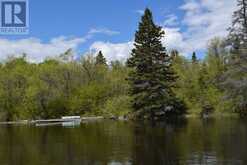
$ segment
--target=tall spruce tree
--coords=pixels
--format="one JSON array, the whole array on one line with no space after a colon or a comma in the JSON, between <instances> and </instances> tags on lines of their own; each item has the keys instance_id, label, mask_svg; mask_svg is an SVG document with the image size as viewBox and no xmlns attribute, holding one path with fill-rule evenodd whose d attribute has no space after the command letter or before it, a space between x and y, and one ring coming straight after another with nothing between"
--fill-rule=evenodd
<instances>
[{"instance_id":1,"label":"tall spruce tree","mask_svg":"<svg viewBox=\"0 0 247 165\"><path fill-rule=\"evenodd\" d=\"M107 63L105 57L103 55L102 51L99 51L98 55L96 57L96 65L105 65L106 67Z\"/></svg>"},{"instance_id":2,"label":"tall spruce tree","mask_svg":"<svg viewBox=\"0 0 247 165\"><path fill-rule=\"evenodd\" d=\"M128 79L130 83L130 93L133 98L133 107L136 117L140 118L147 117L152 120L159 117L165 117L171 114L182 114L184 109L182 108L181 104L175 96L172 90L172 88L176 80L176 77L172 69L171 64L171 59L168 55L164 46L162 45L161 40L165 33L160 26L156 26L153 21L152 12L148 9L146 9L144 15L143 15L139 24L139 28L135 35L135 41L134 46L136 47L132 50L131 57L128 59L127 64L132 70L129 75Z\"/></svg>"}]
</instances>

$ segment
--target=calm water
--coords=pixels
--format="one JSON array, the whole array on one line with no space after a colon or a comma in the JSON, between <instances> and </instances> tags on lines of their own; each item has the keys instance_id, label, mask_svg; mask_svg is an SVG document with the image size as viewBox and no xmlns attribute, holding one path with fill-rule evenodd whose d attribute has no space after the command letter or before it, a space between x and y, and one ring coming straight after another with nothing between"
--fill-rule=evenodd
<instances>
[{"instance_id":1,"label":"calm water","mask_svg":"<svg viewBox=\"0 0 247 165\"><path fill-rule=\"evenodd\" d=\"M0 165L87 165L126 164L143 165L176 164L200 164L225 165L229 164L238 165L247 165L247 122L235 119L226 119L208 120L190 119L190 120L174 124L160 124L155 126L151 126L146 124L136 124L125 122L118 122L110 121L82 124L80 126L72 128L67 128L60 126L39 127L25 126L0 126Z\"/></svg>"}]
</instances>

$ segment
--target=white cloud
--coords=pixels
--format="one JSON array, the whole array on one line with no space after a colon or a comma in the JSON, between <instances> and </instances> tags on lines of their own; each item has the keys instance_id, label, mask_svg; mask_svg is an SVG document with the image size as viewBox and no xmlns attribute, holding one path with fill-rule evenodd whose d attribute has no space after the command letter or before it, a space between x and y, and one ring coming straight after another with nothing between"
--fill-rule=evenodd
<instances>
[{"instance_id":1,"label":"white cloud","mask_svg":"<svg viewBox=\"0 0 247 165\"><path fill-rule=\"evenodd\" d=\"M28 61L37 63L41 62L48 57L55 57L64 52L70 48L75 49L73 50L77 49L78 45L86 41L85 40L84 38L75 38L57 37L59 38L54 38L49 41L48 43L44 43L39 40L40 39L34 38L30 38L18 40L16 40L0 39L0 50L1 54L0 57L0 61L5 60L10 56L14 56L16 57L20 56L24 53L28 54L27 55L27 59Z\"/></svg>"},{"instance_id":2,"label":"white cloud","mask_svg":"<svg viewBox=\"0 0 247 165\"><path fill-rule=\"evenodd\" d=\"M143 15L144 14L144 10L135 10L135 14L136 13L140 15Z\"/></svg>"},{"instance_id":3,"label":"white cloud","mask_svg":"<svg viewBox=\"0 0 247 165\"><path fill-rule=\"evenodd\" d=\"M186 10L192 12L191 14L195 13L196 12L197 12L200 7L200 5L198 1L196 0L189 0L185 2L186 3L181 6L180 5L180 9Z\"/></svg>"},{"instance_id":4,"label":"white cloud","mask_svg":"<svg viewBox=\"0 0 247 165\"><path fill-rule=\"evenodd\" d=\"M231 24L231 20L233 12L236 8L236 1L234 0L186 0L184 4L178 8L184 11L184 16L182 20L182 25L186 28L182 32L179 27L172 27L164 28L166 33L165 38L161 41L170 49L178 49L183 55L188 56L194 51L198 51L205 50L207 46L209 40L215 37L224 37L228 34L227 29Z\"/></svg>"},{"instance_id":5,"label":"white cloud","mask_svg":"<svg viewBox=\"0 0 247 165\"><path fill-rule=\"evenodd\" d=\"M34 38L29 38L17 40L0 39L0 61L5 61L8 57L12 56L17 57L22 56L23 53L27 54L27 60L30 62L39 63L43 61L47 58L51 58L56 57L67 50L71 48L75 52L79 45L94 37L97 34L101 34L110 35L110 36L119 34L119 32L110 30L106 28L93 28L83 37L79 38L79 37L75 38L60 36L62 37L53 38L49 41L45 43L46 42L42 42L40 39Z\"/></svg>"},{"instance_id":6,"label":"white cloud","mask_svg":"<svg viewBox=\"0 0 247 165\"><path fill-rule=\"evenodd\" d=\"M231 24L232 15L236 7L236 0L216 0L218 1L212 0L187 0L183 6L179 7L186 13L182 22L187 29L187 30L182 33L184 40L189 46L193 46L193 50L204 50L206 47L209 40L215 37L224 37L228 34L227 29Z\"/></svg>"},{"instance_id":7,"label":"white cloud","mask_svg":"<svg viewBox=\"0 0 247 165\"><path fill-rule=\"evenodd\" d=\"M165 36L162 40L163 45L165 45L168 51L175 49L182 53L182 54L186 56L186 55L191 54L189 53L193 51L193 46L186 42L184 37L181 32L179 28L166 28L162 29L165 31Z\"/></svg>"},{"instance_id":8,"label":"white cloud","mask_svg":"<svg viewBox=\"0 0 247 165\"><path fill-rule=\"evenodd\" d=\"M120 34L120 32L111 30L106 28L94 28L90 29L91 30L87 33L90 34L103 34L113 36L111 35L116 35Z\"/></svg>"},{"instance_id":9,"label":"white cloud","mask_svg":"<svg viewBox=\"0 0 247 165\"><path fill-rule=\"evenodd\" d=\"M178 17L177 16L173 14L170 14L165 17L164 26L174 26L178 25Z\"/></svg>"},{"instance_id":10,"label":"white cloud","mask_svg":"<svg viewBox=\"0 0 247 165\"><path fill-rule=\"evenodd\" d=\"M132 49L133 49L133 42L120 43L116 43L104 42L95 42L91 45L90 50L92 52L97 52L101 50L108 62L111 61L117 60L124 61L128 58L130 54Z\"/></svg>"}]
</instances>

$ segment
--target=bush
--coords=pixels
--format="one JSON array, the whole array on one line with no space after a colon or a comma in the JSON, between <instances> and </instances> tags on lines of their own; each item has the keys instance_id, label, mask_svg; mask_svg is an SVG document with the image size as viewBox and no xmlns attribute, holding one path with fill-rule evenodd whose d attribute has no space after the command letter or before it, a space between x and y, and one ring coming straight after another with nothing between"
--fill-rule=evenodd
<instances>
[{"instance_id":1,"label":"bush","mask_svg":"<svg viewBox=\"0 0 247 165\"><path fill-rule=\"evenodd\" d=\"M104 104L109 94L108 93L109 90L107 86L103 84L99 84L93 83L78 89L78 90L73 96L70 101L70 105L71 113L77 115L101 115L102 113L100 110Z\"/></svg>"}]
</instances>

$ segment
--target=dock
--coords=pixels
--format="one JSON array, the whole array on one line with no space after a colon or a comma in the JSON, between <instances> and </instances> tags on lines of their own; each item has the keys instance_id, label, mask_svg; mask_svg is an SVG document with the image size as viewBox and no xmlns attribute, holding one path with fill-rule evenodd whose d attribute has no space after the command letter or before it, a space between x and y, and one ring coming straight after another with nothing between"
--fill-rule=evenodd
<instances>
[{"instance_id":1,"label":"dock","mask_svg":"<svg viewBox=\"0 0 247 165\"><path fill-rule=\"evenodd\" d=\"M54 119L40 120L36 120L32 122L36 125L35 126L41 127L39 126L48 126L57 125L61 125L66 127L67 126L73 126L80 125L81 121L81 117L79 116L65 116L60 119Z\"/></svg>"},{"instance_id":2,"label":"dock","mask_svg":"<svg viewBox=\"0 0 247 165\"><path fill-rule=\"evenodd\" d=\"M50 126L54 125L71 126L80 125L80 123L82 123L94 121L101 120L105 118L101 116L95 117L89 117L71 116L65 116L58 119L50 119L32 120L28 120L16 121L4 122L0 122L0 125L17 125L24 124L24 125L28 124L38 126Z\"/></svg>"},{"instance_id":3,"label":"dock","mask_svg":"<svg viewBox=\"0 0 247 165\"><path fill-rule=\"evenodd\" d=\"M36 120L31 122L37 124L44 123L55 123L70 122L77 121L81 121L81 119L50 119L46 120Z\"/></svg>"}]
</instances>

